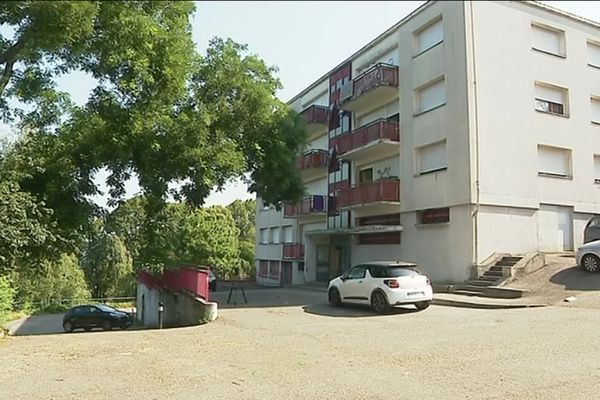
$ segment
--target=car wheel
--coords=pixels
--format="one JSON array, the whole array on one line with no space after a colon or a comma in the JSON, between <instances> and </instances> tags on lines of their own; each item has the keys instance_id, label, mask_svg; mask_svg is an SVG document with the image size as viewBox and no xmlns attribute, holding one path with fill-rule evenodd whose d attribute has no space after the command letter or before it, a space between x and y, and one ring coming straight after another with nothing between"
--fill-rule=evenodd
<instances>
[{"instance_id":1,"label":"car wheel","mask_svg":"<svg viewBox=\"0 0 600 400\"><path fill-rule=\"evenodd\" d=\"M424 310L428 308L430 306L431 302L429 301L423 301L415 304L416 309L419 310Z\"/></svg>"},{"instance_id":2,"label":"car wheel","mask_svg":"<svg viewBox=\"0 0 600 400\"><path fill-rule=\"evenodd\" d=\"M108 331L112 329L112 325L110 321L106 320L104 320L101 326L103 330Z\"/></svg>"},{"instance_id":3,"label":"car wheel","mask_svg":"<svg viewBox=\"0 0 600 400\"><path fill-rule=\"evenodd\" d=\"M83 329L87 332L91 331L93 329L90 327L86 327Z\"/></svg>"},{"instance_id":4,"label":"car wheel","mask_svg":"<svg viewBox=\"0 0 600 400\"><path fill-rule=\"evenodd\" d=\"M389 308L389 304L386 297L382 292L378 291L377 291L372 294L371 299L371 303L372 307L377 313L381 314L386 312Z\"/></svg>"},{"instance_id":5,"label":"car wheel","mask_svg":"<svg viewBox=\"0 0 600 400\"><path fill-rule=\"evenodd\" d=\"M63 328L65 333L69 333L73 332L73 328L74 329L71 323L70 322L66 322L63 324Z\"/></svg>"},{"instance_id":6,"label":"car wheel","mask_svg":"<svg viewBox=\"0 0 600 400\"><path fill-rule=\"evenodd\" d=\"M598 272L600 269L600 259L596 256L592 254L587 254L583 256L581 263L583 268L588 272Z\"/></svg>"},{"instance_id":7,"label":"car wheel","mask_svg":"<svg viewBox=\"0 0 600 400\"><path fill-rule=\"evenodd\" d=\"M328 295L329 304L335 307L339 307L341 304L341 300L339 291L335 288L331 288L333 289L330 289Z\"/></svg>"}]
</instances>

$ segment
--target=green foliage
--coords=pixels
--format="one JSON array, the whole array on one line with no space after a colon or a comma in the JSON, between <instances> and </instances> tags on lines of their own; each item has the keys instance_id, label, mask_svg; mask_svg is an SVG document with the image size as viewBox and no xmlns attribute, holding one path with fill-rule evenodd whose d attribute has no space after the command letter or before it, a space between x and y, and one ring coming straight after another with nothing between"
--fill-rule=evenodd
<instances>
[{"instance_id":1,"label":"green foliage","mask_svg":"<svg viewBox=\"0 0 600 400\"><path fill-rule=\"evenodd\" d=\"M51 211L44 207L43 203L36 201L30 194L20 191L19 186L13 182L0 181L0 273L7 273L14 270L18 261L26 258L31 259L38 259L44 255L49 253L49 249L56 244L56 239L53 235L50 220Z\"/></svg>"},{"instance_id":2,"label":"green foliage","mask_svg":"<svg viewBox=\"0 0 600 400\"><path fill-rule=\"evenodd\" d=\"M106 232L102 219L97 219L94 223L94 228L82 257L81 263L84 269L86 279L92 291L93 298L99 298L130 295L134 293L134 278L131 258L123 242L116 234Z\"/></svg>"},{"instance_id":3,"label":"green foliage","mask_svg":"<svg viewBox=\"0 0 600 400\"><path fill-rule=\"evenodd\" d=\"M246 240L254 242L255 238L255 229L256 207L256 199L249 199L247 200L236 200L229 204L227 207L231 213L235 223L240 233L239 238L242 240Z\"/></svg>"},{"instance_id":4,"label":"green foliage","mask_svg":"<svg viewBox=\"0 0 600 400\"><path fill-rule=\"evenodd\" d=\"M239 262L238 237L238 232L231 214L227 208L218 206L203 208L191 208L182 204L170 204L169 207L177 228L172 238L173 263L181 265L186 264L196 264L216 267L221 275L229 275L234 274Z\"/></svg>"},{"instance_id":5,"label":"green foliage","mask_svg":"<svg viewBox=\"0 0 600 400\"><path fill-rule=\"evenodd\" d=\"M13 281L17 291L17 305L19 309L38 310L52 304L60 304L63 299L78 299L83 302L90 297L83 271L78 264L76 257L71 255L63 255L56 261L44 261L39 265L35 265L19 268L13 275Z\"/></svg>"},{"instance_id":6,"label":"green foliage","mask_svg":"<svg viewBox=\"0 0 600 400\"><path fill-rule=\"evenodd\" d=\"M13 304L15 296L15 289L12 287L10 279L6 276L0 276L0 321L3 321L5 317L13 310Z\"/></svg>"}]
</instances>

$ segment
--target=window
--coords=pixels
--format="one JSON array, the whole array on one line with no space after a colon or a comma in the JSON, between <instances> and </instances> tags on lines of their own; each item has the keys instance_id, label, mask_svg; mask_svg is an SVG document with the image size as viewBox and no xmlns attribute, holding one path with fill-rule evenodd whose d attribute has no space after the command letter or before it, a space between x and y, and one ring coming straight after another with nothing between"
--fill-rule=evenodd
<instances>
[{"instance_id":1,"label":"window","mask_svg":"<svg viewBox=\"0 0 600 400\"><path fill-rule=\"evenodd\" d=\"M280 241L280 231L279 227L272 227L270 230L271 243L278 244Z\"/></svg>"},{"instance_id":2,"label":"window","mask_svg":"<svg viewBox=\"0 0 600 400\"><path fill-rule=\"evenodd\" d=\"M411 277L420 275L420 271L414 267L400 267L394 266L374 265L369 266L369 271L372 277L377 278L388 278L407 277L405 276Z\"/></svg>"},{"instance_id":3,"label":"window","mask_svg":"<svg viewBox=\"0 0 600 400\"><path fill-rule=\"evenodd\" d=\"M536 24L532 24L533 40L532 48L539 51L550 54L562 57L566 57L564 34L564 31Z\"/></svg>"},{"instance_id":4,"label":"window","mask_svg":"<svg viewBox=\"0 0 600 400\"><path fill-rule=\"evenodd\" d=\"M539 175L559 177L571 177L571 150L543 145L538 145L538 149Z\"/></svg>"},{"instance_id":5,"label":"window","mask_svg":"<svg viewBox=\"0 0 600 400\"><path fill-rule=\"evenodd\" d=\"M559 115L568 115L567 105L568 93L567 89L547 84L536 82L535 85L535 110L537 111Z\"/></svg>"},{"instance_id":6,"label":"window","mask_svg":"<svg viewBox=\"0 0 600 400\"><path fill-rule=\"evenodd\" d=\"M261 228L260 231L260 242L261 244L265 244L269 242L268 238L269 234L268 228Z\"/></svg>"},{"instance_id":7,"label":"window","mask_svg":"<svg viewBox=\"0 0 600 400\"><path fill-rule=\"evenodd\" d=\"M418 55L440 43L443 42L444 37L443 26L443 21L441 17L428 24L424 27L415 32L415 54Z\"/></svg>"},{"instance_id":8,"label":"window","mask_svg":"<svg viewBox=\"0 0 600 400\"><path fill-rule=\"evenodd\" d=\"M258 275L261 276L268 276L268 261L264 260L260 260L259 262L259 266Z\"/></svg>"},{"instance_id":9,"label":"window","mask_svg":"<svg viewBox=\"0 0 600 400\"><path fill-rule=\"evenodd\" d=\"M353 268L349 271L347 275L347 279L360 279L365 278L366 272L366 266L358 266Z\"/></svg>"},{"instance_id":10,"label":"window","mask_svg":"<svg viewBox=\"0 0 600 400\"><path fill-rule=\"evenodd\" d=\"M272 278L278 279L280 274L280 265L279 261L270 261L269 264L269 277Z\"/></svg>"},{"instance_id":11,"label":"window","mask_svg":"<svg viewBox=\"0 0 600 400\"><path fill-rule=\"evenodd\" d=\"M449 223L449 208L448 207L444 208L439 208L423 210L418 213L418 224L428 224L445 223Z\"/></svg>"},{"instance_id":12,"label":"window","mask_svg":"<svg viewBox=\"0 0 600 400\"><path fill-rule=\"evenodd\" d=\"M600 155L594 155L594 179L595 183L600 183Z\"/></svg>"},{"instance_id":13,"label":"window","mask_svg":"<svg viewBox=\"0 0 600 400\"><path fill-rule=\"evenodd\" d=\"M588 65L600 68L600 43L588 41L587 43L588 53Z\"/></svg>"},{"instance_id":14,"label":"window","mask_svg":"<svg viewBox=\"0 0 600 400\"><path fill-rule=\"evenodd\" d=\"M447 169L447 161L446 140L441 141L421 147L417 149L417 160L418 168L417 172L420 174L424 174Z\"/></svg>"},{"instance_id":15,"label":"window","mask_svg":"<svg viewBox=\"0 0 600 400\"><path fill-rule=\"evenodd\" d=\"M423 86L415 90L416 109L415 113L420 114L445 104L446 100L446 94L445 92L444 77Z\"/></svg>"},{"instance_id":16,"label":"window","mask_svg":"<svg viewBox=\"0 0 600 400\"><path fill-rule=\"evenodd\" d=\"M359 171L359 185L369 184L373 182L373 169L371 168L367 168L369 169L364 169Z\"/></svg>"},{"instance_id":17,"label":"window","mask_svg":"<svg viewBox=\"0 0 600 400\"><path fill-rule=\"evenodd\" d=\"M292 226L286 226L282 227L282 242L285 243L291 243L293 242L292 233Z\"/></svg>"},{"instance_id":18,"label":"window","mask_svg":"<svg viewBox=\"0 0 600 400\"><path fill-rule=\"evenodd\" d=\"M593 123L600 124L600 97L591 97L591 122Z\"/></svg>"}]
</instances>

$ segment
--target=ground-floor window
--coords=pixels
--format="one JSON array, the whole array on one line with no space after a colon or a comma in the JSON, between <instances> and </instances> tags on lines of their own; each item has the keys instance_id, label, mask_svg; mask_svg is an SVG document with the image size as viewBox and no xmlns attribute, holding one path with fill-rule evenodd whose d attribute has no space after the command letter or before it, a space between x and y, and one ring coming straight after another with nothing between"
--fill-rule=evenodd
<instances>
[{"instance_id":1,"label":"ground-floor window","mask_svg":"<svg viewBox=\"0 0 600 400\"><path fill-rule=\"evenodd\" d=\"M269 262L265 260L260 260L259 262L259 266L258 275L262 277L268 277Z\"/></svg>"},{"instance_id":2,"label":"ground-floor window","mask_svg":"<svg viewBox=\"0 0 600 400\"><path fill-rule=\"evenodd\" d=\"M360 234L358 240L360 245L381 244L401 244L401 232L387 232L385 233L380 233Z\"/></svg>"},{"instance_id":3,"label":"ground-floor window","mask_svg":"<svg viewBox=\"0 0 600 400\"><path fill-rule=\"evenodd\" d=\"M280 273L280 262L278 261L270 261L269 264L269 277L275 279L279 279Z\"/></svg>"},{"instance_id":4,"label":"ground-floor window","mask_svg":"<svg viewBox=\"0 0 600 400\"><path fill-rule=\"evenodd\" d=\"M421 224L449 223L449 208L447 207L445 208L441 208L429 209L418 212L418 223Z\"/></svg>"}]
</instances>

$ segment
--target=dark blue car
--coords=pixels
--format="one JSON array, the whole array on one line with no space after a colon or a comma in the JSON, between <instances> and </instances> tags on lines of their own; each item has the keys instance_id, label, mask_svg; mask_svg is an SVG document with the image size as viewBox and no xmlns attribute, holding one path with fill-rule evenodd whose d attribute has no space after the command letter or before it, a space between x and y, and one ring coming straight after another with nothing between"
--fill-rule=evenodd
<instances>
[{"instance_id":1,"label":"dark blue car","mask_svg":"<svg viewBox=\"0 0 600 400\"><path fill-rule=\"evenodd\" d=\"M72 308L66 313L63 319L63 328L65 332L69 333L76 329L83 329L89 331L96 327L102 328L104 330L110 330L115 327L122 329L126 329L133 324L133 320L130 314L105 305L81 305Z\"/></svg>"}]
</instances>

